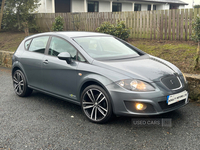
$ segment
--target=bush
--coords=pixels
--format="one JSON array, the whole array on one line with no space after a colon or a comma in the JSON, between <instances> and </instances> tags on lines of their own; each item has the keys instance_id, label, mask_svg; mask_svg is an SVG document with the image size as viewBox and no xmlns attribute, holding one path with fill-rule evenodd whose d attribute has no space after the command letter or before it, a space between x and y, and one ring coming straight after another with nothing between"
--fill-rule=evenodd
<instances>
[{"instance_id":1,"label":"bush","mask_svg":"<svg viewBox=\"0 0 200 150\"><path fill-rule=\"evenodd\" d=\"M64 19L60 16L59 16L55 18L55 21L52 26L52 30L55 31L63 31L64 29Z\"/></svg>"},{"instance_id":2,"label":"bush","mask_svg":"<svg viewBox=\"0 0 200 150\"><path fill-rule=\"evenodd\" d=\"M31 14L28 14L25 20L23 17L23 15L20 15L21 20L20 21L20 29L19 26L17 18L17 14L10 12L6 12L5 10L3 17L2 23L1 26L2 30L7 31L23 31L24 29L24 28L28 27L29 31L32 32L38 32L40 31L38 25L37 27L35 15ZM26 27L22 24L27 23Z\"/></svg>"},{"instance_id":3,"label":"bush","mask_svg":"<svg viewBox=\"0 0 200 150\"><path fill-rule=\"evenodd\" d=\"M126 26L124 22L122 21L118 21L116 25L110 24L112 23L106 22L102 23L96 30L98 32L109 34L115 36L124 40L125 40L129 37L130 33L130 28L126 28Z\"/></svg>"},{"instance_id":4,"label":"bush","mask_svg":"<svg viewBox=\"0 0 200 150\"><path fill-rule=\"evenodd\" d=\"M191 37L192 40L198 43L198 45L196 55L194 59L195 63L194 66L194 70L198 70L200 69L199 65L200 51L200 16L198 15L197 15L192 25L193 29L193 33Z\"/></svg>"},{"instance_id":5,"label":"bush","mask_svg":"<svg viewBox=\"0 0 200 150\"><path fill-rule=\"evenodd\" d=\"M195 5L194 8L200 8L200 5Z\"/></svg>"}]
</instances>

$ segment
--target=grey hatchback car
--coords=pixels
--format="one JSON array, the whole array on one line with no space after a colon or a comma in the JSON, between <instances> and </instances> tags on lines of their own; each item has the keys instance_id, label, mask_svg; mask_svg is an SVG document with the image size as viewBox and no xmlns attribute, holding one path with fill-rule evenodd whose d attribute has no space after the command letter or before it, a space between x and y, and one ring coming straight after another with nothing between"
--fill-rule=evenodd
<instances>
[{"instance_id":1,"label":"grey hatchback car","mask_svg":"<svg viewBox=\"0 0 200 150\"><path fill-rule=\"evenodd\" d=\"M184 76L178 68L172 64L162 59L150 55L122 40L107 34L88 32L48 32L29 36L23 40L16 51L13 56L12 75L14 90L17 95L23 97L28 96L35 90L72 102L81 106L84 114L91 121L97 123L104 123L110 119L112 115L124 116L147 115L157 115L175 110L187 104L188 100L187 82Z\"/></svg>"}]
</instances>

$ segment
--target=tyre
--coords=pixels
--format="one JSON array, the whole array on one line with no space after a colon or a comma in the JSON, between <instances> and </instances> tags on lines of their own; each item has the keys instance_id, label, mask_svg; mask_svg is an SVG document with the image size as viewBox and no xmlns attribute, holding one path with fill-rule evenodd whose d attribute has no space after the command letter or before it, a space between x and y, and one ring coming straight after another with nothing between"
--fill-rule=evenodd
<instances>
[{"instance_id":1,"label":"tyre","mask_svg":"<svg viewBox=\"0 0 200 150\"><path fill-rule=\"evenodd\" d=\"M13 78L13 84L14 90L17 95L21 97L25 97L30 95L32 93L32 89L31 89L28 87L26 79L22 71L20 70L16 70L13 74L12 80Z\"/></svg>"},{"instance_id":2,"label":"tyre","mask_svg":"<svg viewBox=\"0 0 200 150\"><path fill-rule=\"evenodd\" d=\"M85 115L91 122L98 123L104 123L108 121L112 116L112 108L111 101L106 91L99 86L95 85L91 85L84 89L84 90L81 95L81 106L83 111Z\"/></svg>"}]
</instances>

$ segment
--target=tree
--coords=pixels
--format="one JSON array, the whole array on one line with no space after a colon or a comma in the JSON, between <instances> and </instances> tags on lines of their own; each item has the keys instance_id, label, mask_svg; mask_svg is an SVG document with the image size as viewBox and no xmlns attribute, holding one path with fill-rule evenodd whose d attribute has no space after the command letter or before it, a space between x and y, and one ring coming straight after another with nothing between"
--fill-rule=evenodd
<instances>
[{"instance_id":1,"label":"tree","mask_svg":"<svg viewBox=\"0 0 200 150\"><path fill-rule=\"evenodd\" d=\"M4 8L5 2L5 0L0 0L0 32L1 30L1 26L3 15Z\"/></svg>"},{"instance_id":2,"label":"tree","mask_svg":"<svg viewBox=\"0 0 200 150\"><path fill-rule=\"evenodd\" d=\"M192 25L193 29L193 31L192 40L193 40L198 43L197 52L195 58L195 64L194 68L195 70L199 69L199 62L200 48L200 17L198 14L194 21Z\"/></svg>"},{"instance_id":3,"label":"tree","mask_svg":"<svg viewBox=\"0 0 200 150\"><path fill-rule=\"evenodd\" d=\"M19 31L23 29L23 25L21 24L27 23L29 18L30 18L30 14L34 13L37 8L38 8L40 4L39 5L40 0L6 0L5 8L5 12L4 13L8 16L9 16L11 20L16 20L16 24L11 24L14 26L17 28L18 28Z\"/></svg>"}]
</instances>

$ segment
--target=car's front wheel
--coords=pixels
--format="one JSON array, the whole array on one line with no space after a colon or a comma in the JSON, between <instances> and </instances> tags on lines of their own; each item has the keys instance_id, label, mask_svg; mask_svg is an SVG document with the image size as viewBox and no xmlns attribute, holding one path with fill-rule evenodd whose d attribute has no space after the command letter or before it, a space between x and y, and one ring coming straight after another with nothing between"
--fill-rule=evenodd
<instances>
[{"instance_id":1,"label":"car's front wheel","mask_svg":"<svg viewBox=\"0 0 200 150\"><path fill-rule=\"evenodd\" d=\"M104 89L99 86L95 85L90 85L92 86L88 86L82 93L81 98L81 106L84 113L89 120L96 123L104 123L108 121L111 118L112 114L112 108L111 101L108 95Z\"/></svg>"},{"instance_id":2,"label":"car's front wheel","mask_svg":"<svg viewBox=\"0 0 200 150\"><path fill-rule=\"evenodd\" d=\"M13 84L14 90L17 95L21 97L29 96L32 92L32 91L33 90L28 87L26 79L22 71L20 70L16 70L13 74Z\"/></svg>"}]
</instances>

